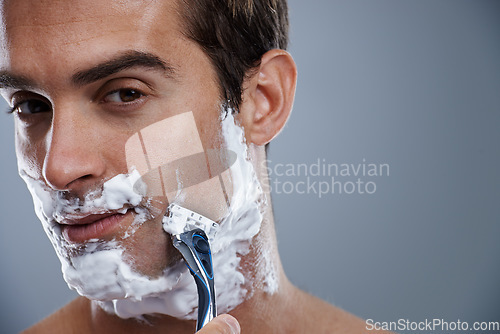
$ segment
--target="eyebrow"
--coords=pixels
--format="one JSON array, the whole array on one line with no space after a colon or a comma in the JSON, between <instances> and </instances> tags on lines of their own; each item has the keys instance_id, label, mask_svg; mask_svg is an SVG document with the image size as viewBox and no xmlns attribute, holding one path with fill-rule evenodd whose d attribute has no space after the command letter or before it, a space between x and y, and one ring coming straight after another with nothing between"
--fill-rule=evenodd
<instances>
[{"instance_id":1,"label":"eyebrow","mask_svg":"<svg viewBox=\"0 0 500 334\"><path fill-rule=\"evenodd\" d=\"M13 88L15 88L25 90L33 89L36 86L32 80L23 76L14 75L10 73L7 71L0 71L0 89Z\"/></svg>"},{"instance_id":2,"label":"eyebrow","mask_svg":"<svg viewBox=\"0 0 500 334\"><path fill-rule=\"evenodd\" d=\"M135 51L127 51L119 56L88 69L77 72L72 77L72 81L75 85L80 86L86 85L100 80L124 70L136 67L140 67L148 69L163 71L168 77L172 77L175 75L175 71L174 67L168 64L157 56L150 53Z\"/></svg>"},{"instance_id":3,"label":"eyebrow","mask_svg":"<svg viewBox=\"0 0 500 334\"><path fill-rule=\"evenodd\" d=\"M83 86L100 80L124 70L137 67L164 72L167 77L174 77L176 72L175 68L152 53L142 52L133 50L124 52L114 58L84 70L79 71L71 77L71 81L77 86ZM34 80L24 76L14 74L7 71L0 71L0 89L13 88L13 89L28 90L38 87Z\"/></svg>"}]
</instances>

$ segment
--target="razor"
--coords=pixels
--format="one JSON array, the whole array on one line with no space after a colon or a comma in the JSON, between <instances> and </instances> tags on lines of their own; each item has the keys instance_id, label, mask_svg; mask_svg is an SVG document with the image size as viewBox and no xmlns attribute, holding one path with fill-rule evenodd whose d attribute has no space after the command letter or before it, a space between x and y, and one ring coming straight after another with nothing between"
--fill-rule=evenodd
<instances>
[{"instance_id":1,"label":"razor","mask_svg":"<svg viewBox=\"0 0 500 334\"><path fill-rule=\"evenodd\" d=\"M164 223L168 224L168 219L175 219L178 224L180 218L185 225L184 232L172 235L172 239L174 247L179 250L185 261L187 266L195 281L197 287L198 297L198 315L196 327L196 331L198 331L217 315L215 298L214 275L209 237L213 238L218 227L216 223L209 219L188 209L173 204L168 207L167 219Z\"/></svg>"}]
</instances>

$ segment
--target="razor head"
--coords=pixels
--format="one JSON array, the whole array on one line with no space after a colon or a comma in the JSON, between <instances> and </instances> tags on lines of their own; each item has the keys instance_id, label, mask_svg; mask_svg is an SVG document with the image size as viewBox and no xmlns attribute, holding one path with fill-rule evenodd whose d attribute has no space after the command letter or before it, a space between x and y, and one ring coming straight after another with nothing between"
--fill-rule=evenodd
<instances>
[{"instance_id":1,"label":"razor head","mask_svg":"<svg viewBox=\"0 0 500 334\"><path fill-rule=\"evenodd\" d=\"M174 246L179 250L196 282L198 293L198 310L197 331L199 330L217 315L216 310L214 280L212 257L209 241L207 236L202 229L196 229L172 236Z\"/></svg>"},{"instance_id":2,"label":"razor head","mask_svg":"<svg viewBox=\"0 0 500 334\"><path fill-rule=\"evenodd\" d=\"M185 232L191 231L196 229L200 229L208 236L208 240L213 240L214 237L219 227L217 223L208 218L190 210L173 203L169 205L166 215L163 218L163 229L168 233L172 235L179 235Z\"/></svg>"}]
</instances>

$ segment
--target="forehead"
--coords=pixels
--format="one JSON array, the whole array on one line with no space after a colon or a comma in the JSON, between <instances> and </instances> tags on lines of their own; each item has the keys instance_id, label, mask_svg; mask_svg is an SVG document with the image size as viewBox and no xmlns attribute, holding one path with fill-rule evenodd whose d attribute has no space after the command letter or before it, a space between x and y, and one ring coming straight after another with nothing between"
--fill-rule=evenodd
<instances>
[{"instance_id":1,"label":"forehead","mask_svg":"<svg viewBox=\"0 0 500 334\"><path fill-rule=\"evenodd\" d=\"M122 49L131 49L146 50L157 49L158 52L168 44L175 48L174 37L181 35L177 16L176 1L172 0L147 1L141 0L84 0L7 0L2 3L2 63L2 67L22 72L34 69L32 61L36 62L36 69L56 75L58 69L69 63L78 62L78 66L86 66L85 62L91 63L94 55L106 56ZM56 59L57 63L49 63L46 59Z\"/></svg>"},{"instance_id":2,"label":"forehead","mask_svg":"<svg viewBox=\"0 0 500 334\"><path fill-rule=\"evenodd\" d=\"M106 25L110 26L115 25L125 25L134 24L138 21L148 21L159 12L166 15L175 13L174 6L177 2L173 0L83 0L85 1L74 0L0 0L2 11L2 15L7 22L7 27L18 26L22 26L25 28L32 28L43 27L51 30L51 32L58 32L58 27L71 25L75 27L85 27L89 28L89 24L93 25L98 24L98 26ZM121 21L126 18L133 21Z\"/></svg>"}]
</instances>

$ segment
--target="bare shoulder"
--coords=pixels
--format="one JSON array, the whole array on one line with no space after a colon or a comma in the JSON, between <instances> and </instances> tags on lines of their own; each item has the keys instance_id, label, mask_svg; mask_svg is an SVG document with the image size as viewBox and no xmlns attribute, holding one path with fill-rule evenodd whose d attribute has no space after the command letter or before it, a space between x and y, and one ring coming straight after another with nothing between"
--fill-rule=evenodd
<instances>
[{"instance_id":1,"label":"bare shoulder","mask_svg":"<svg viewBox=\"0 0 500 334\"><path fill-rule=\"evenodd\" d=\"M65 306L38 323L24 331L20 334L42 334L47 333L55 334L64 333L66 334L89 333L90 305L89 301L85 298L79 297L74 300Z\"/></svg>"},{"instance_id":2,"label":"bare shoulder","mask_svg":"<svg viewBox=\"0 0 500 334\"><path fill-rule=\"evenodd\" d=\"M306 319L307 324L305 328L312 329L307 332L331 334L337 333L342 334L353 334L368 333L388 334L392 332L383 331L369 330L365 321L362 319L346 311L332 305L318 298L308 294L302 291L298 290L298 297L304 305L303 312L305 313L303 319Z\"/></svg>"}]
</instances>

